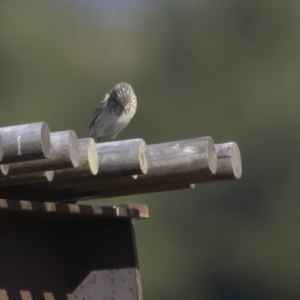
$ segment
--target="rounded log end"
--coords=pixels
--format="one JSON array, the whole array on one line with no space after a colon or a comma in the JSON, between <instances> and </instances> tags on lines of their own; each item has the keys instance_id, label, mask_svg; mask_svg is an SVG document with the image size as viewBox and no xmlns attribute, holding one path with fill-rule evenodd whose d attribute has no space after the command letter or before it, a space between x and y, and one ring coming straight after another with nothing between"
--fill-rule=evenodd
<instances>
[{"instance_id":1,"label":"rounded log end","mask_svg":"<svg viewBox=\"0 0 300 300\"><path fill-rule=\"evenodd\" d=\"M41 125L41 129L40 133L41 137L41 146L44 158L49 158L51 155L51 141L50 130L48 126L45 122L42 122Z\"/></svg>"},{"instance_id":2,"label":"rounded log end","mask_svg":"<svg viewBox=\"0 0 300 300\"><path fill-rule=\"evenodd\" d=\"M70 159L72 163L74 168L78 167L80 161L79 148L77 137L76 133L75 132L71 130L70 132L69 130L69 138L68 142L69 146Z\"/></svg>"},{"instance_id":3,"label":"rounded log end","mask_svg":"<svg viewBox=\"0 0 300 300\"><path fill-rule=\"evenodd\" d=\"M140 140L139 151L139 157L140 167L142 174L147 174L148 170L148 164L146 150L146 144L144 140L142 139Z\"/></svg>"},{"instance_id":4,"label":"rounded log end","mask_svg":"<svg viewBox=\"0 0 300 300\"><path fill-rule=\"evenodd\" d=\"M217 155L216 151L215 146L212 139L210 138L211 139L207 139L207 159L209 168L212 174L215 174L217 170Z\"/></svg>"},{"instance_id":5,"label":"rounded log end","mask_svg":"<svg viewBox=\"0 0 300 300\"><path fill-rule=\"evenodd\" d=\"M90 168L91 171L93 175L96 175L98 173L99 167L99 160L97 148L94 139L90 138L89 137L88 154L88 160Z\"/></svg>"},{"instance_id":6,"label":"rounded log end","mask_svg":"<svg viewBox=\"0 0 300 300\"><path fill-rule=\"evenodd\" d=\"M240 151L238 146L234 141L232 144L231 157L233 173L236 179L237 179L241 178L242 174L242 164Z\"/></svg>"},{"instance_id":7,"label":"rounded log end","mask_svg":"<svg viewBox=\"0 0 300 300\"><path fill-rule=\"evenodd\" d=\"M7 174L8 176L9 170L10 168L8 164L4 164L6 165L0 165L0 168L1 174L6 176Z\"/></svg>"},{"instance_id":8,"label":"rounded log end","mask_svg":"<svg viewBox=\"0 0 300 300\"><path fill-rule=\"evenodd\" d=\"M3 149L2 138L0 134L0 162L3 158L3 155L4 153Z\"/></svg>"},{"instance_id":9,"label":"rounded log end","mask_svg":"<svg viewBox=\"0 0 300 300\"><path fill-rule=\"evenodd\" d=\"M52 182L54 177L54 171L45 171L45 175L46 179L50 182Z\"/></svg>"}]
</instances>

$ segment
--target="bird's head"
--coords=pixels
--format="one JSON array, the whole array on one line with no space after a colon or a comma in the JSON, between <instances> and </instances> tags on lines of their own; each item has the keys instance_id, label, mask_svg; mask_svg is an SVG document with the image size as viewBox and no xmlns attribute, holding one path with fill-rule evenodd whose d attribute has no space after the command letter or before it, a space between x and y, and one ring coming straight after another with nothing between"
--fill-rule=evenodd
<instances>
[{"instance_id":1,"label":"bird's head","mask_svg":"<svg viewBox=\"0 0 300 300\"><path fill-rule=\"evenodd\" d=\"M136 99L133 88L127 83L118 83L114 88L112 92L116 95L114 95L119 104L125 108L126 106Z\"/></svg>"}]
</instances>

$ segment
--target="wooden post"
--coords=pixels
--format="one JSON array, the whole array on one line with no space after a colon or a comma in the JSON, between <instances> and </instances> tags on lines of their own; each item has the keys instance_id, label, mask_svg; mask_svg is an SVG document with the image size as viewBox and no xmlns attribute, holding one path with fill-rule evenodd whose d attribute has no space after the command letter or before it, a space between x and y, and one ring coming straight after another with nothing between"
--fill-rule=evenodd
<instances>
[{"instance_id":1,"label":"wooden post","mask_svg":"<svg viewBox=\"0 0 300 300\"><path fill-rule=\"evenodd\" d=\"M145 148L138 146L141 140L130 141L119 141L118 147L114 149L115 142L104 144L103 148L97 143L97 148L99 159L99 170L97 176L92 173L87 163L79 169L55 171L57 175L51 183L39 183L23 185L16 189L12 190L3 186L0 191L0 197L17 198L46 201L73 201L85 199L102 198L176 190L194 188L196 184L223 180L240 178L242 169L240 153L237 145L233 142L215 145L210 137L202 138L147 146L143 155L138 154L138 149ZM148 170L147 174L141 174L136 177L132 175L143 171L147 161ZM83 160L85 164L88 158L85 153ZM120 151L122 142L127 146Z\"/></svg>"},{"instance_id":2,"label":"wooden post","mask_svg":"<svg viewBox=\"0 0 300 300\"><path fill-rule=\"evenodd\" d=\"M115 188L109 185L100 190L85 190L78 193L78 198L108 198L133 195L150 193L170 191L195 188L195 185L188 181L180 180L182 181L162 181L161 177L158 182L142 182L139 184L128 178L123 184L116 184ZM217 144L215 145L217 156L217 169L215 174L211 174L201 180L198 180L198 183L204 182L202 183L236 179L241 178L242 172L242 167L240 151L238 145L234 142L228 142L230 143ZM150 159L149 170L149 174L146 175L145 178L151 174L152 170L152 165Z\"/></svg>"},{"instance_id":3,"label":"wooden post","mask_svg":"<svg viewBox=\"0 0 300 300\"><path fill-rule=\"evenodd\" d=\"M47 124L43 122L39 122L41 123L36 123L21 125L0 128L0 132L2 139L3 157L1 163L9 163L22 162L31 160L35 160L50 157L51 151L50 132Z\"/></svg>"},{"instance_id":4,"label":"wooden post","mask_svg":"<svg viewBox=\"0 0 300 300\"><path fill-rule=\"evenodd\" d=\"M46 159L10 164L9 175L21 175L30 173L34 173L67 168L73 168L79 166L79 148L76 133L72 131L63 131L51 133L52 151L51 156Z\"/></svg>"}]
</instances>

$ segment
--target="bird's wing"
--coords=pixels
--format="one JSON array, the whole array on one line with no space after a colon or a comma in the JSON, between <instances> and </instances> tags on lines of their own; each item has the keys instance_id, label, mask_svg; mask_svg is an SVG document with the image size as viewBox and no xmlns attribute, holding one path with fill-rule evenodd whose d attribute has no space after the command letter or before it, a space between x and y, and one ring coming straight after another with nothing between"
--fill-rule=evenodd
<instances>
[{"instance_id":1,"label":"bird's wing","mask_svg":"<svg viewBox=\"0 0 300 300\"><path fill-rule=\"evenodd\" d=\"M93 116L92 121L89 128L91 132L92 127L93 127L96 120L100 114L104 111L107 106L109 97L110 97L110 93L107 93L104 98L99 104L96 109Z\"/></svg>"}]
</instances>

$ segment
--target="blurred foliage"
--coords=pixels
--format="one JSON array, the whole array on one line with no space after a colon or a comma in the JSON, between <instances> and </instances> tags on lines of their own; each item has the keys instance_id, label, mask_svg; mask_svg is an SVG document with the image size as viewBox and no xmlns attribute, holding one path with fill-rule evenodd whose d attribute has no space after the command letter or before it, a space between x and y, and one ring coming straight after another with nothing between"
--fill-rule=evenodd
<instances>
[{"instance_id":1,"label":"blurred foliage","mask_svg":"<svg viewBox=\"0 0 300 300\"><path fill-rule=\"evenodd\" d=\"M120 134L119 139L142 137L149 143L154 143L210 135L218 143L234 140L240 145L243 161L243 178L238 181L213 183L199 186L194 190L129 197L97 202L102 203L139 202L149 205L151 219L136 224L141 272L145 299L217 299L300 299L300 289L297 277L300 272L300 245L298 236L300 203L297 196L300 166L297 162L299 148L300 74L300 2L291 0L239 0L183 1L167 0L149 3L141 1L45 0L16 1L1 0L0 5L0 126L46 120L52 131L74 129L80 137L86 136L93 111L101 97L117 82L126 81L132 84L138 97L138 112L128 128Z\"/></svg>"}]
</instances>

